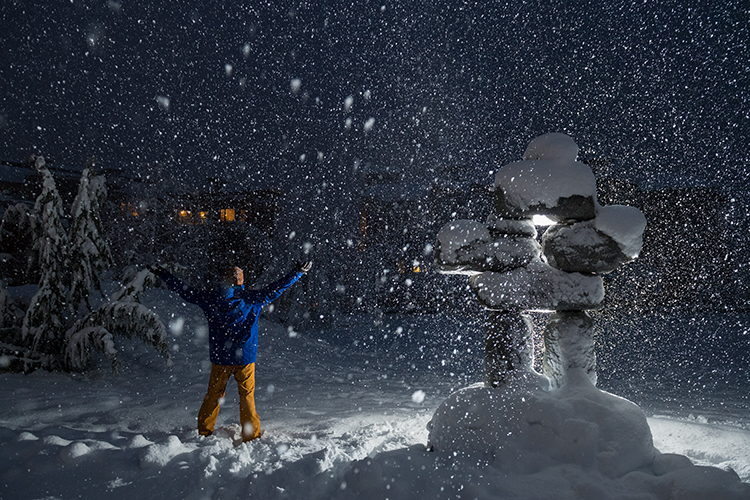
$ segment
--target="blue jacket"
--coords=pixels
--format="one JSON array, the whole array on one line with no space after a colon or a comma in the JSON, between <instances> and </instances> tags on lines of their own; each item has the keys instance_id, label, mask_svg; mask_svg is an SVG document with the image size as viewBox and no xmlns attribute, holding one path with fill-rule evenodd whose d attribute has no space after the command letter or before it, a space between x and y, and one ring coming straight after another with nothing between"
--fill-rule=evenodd
<instances>
[{"instance_id":1,"label":"blue jacket","mask_svg":"<svg viewBox=\"0 0 750 500\"><path fill-rule=\"evenodd\" d=\"M259 316L262 308L276 299L302 276L303 272L293 272L262 290L247 290L242 286L226 286L216 290L207 290L193 289L169 273L159 271L158 275L170 289L178 293L184 300L196 304L203 310L207 320L209 332L210 361L214 364L223 365L242 365L254 363L257 357Z\"/></svg>"}]
</instances>

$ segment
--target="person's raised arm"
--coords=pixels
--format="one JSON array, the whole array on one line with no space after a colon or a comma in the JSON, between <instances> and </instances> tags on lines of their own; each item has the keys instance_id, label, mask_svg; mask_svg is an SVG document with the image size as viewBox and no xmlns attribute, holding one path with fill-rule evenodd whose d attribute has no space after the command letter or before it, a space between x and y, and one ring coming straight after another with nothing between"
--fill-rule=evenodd
<instances>
[{"instance_id":1,"label":"person's raised arm","mask_svg":"<svg viewBox=\"0 0 750 500\"><path fill-rule=\"evenodd\" d=\"M248 290L242 297L257 304L266 305L277 299L290 287L312 268L312 261L307 261L296 266L295 270L281 279L273 283L267 287L261 290Z\"/></svg>"},{"instance_id":2,"label":"person's raised arm","mask_svg":"<svg viewBox=\"0 0 750 500\"><path fill-rule=\"evenodd\" d=\"M148 265L148 269L156 276L162 280L169 289L177 293L185 300L194 304L199 298L199 291L192 288L182 281L167 271L167 268L163 265Z\"/></svg>"}]
</instances>

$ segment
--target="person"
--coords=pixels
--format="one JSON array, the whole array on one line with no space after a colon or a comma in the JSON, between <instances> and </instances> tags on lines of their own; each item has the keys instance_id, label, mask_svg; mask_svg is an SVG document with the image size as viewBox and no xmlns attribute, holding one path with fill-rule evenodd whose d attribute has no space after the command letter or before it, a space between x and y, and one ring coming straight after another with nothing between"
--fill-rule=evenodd
<instances>
[{"instance_id":1,"label":"person","mask_svg":"<svg viewBox=\"0 0 750 500\"><path fill-rule=\"evenodd\" d=\"M222 286L216 289L204 290L191 288L160 266L154 266L150 268L170 289L176 292L185 300L199 306L204 312L208 323L210 360L212 364L207 391L198 414L198 433L206 437L213 433L229 377L233 376L238 386L242 437L243 443L261 437L261 427L254 400L255 380L255 366L257 357L259 316L262 308L279 297L312 268L312 261L298 265L294 271L262 290L246 289L244 285L244 271L235 265L227 266Z\"/></svg>"}]
</instances>

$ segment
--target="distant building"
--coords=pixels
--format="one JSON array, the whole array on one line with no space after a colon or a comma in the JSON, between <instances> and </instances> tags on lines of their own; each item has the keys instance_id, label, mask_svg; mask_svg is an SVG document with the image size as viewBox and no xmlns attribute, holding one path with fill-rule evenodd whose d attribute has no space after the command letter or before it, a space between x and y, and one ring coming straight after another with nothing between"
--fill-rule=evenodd
<instances>
[{"instance_id":1,"label":"distant building","mask_svg":"<svg viewBox=\"0 0 750 500\"><path fill-rule=\"evenodd\" d=\"M181 225L201 225L213 222L228 223L241 222L250 224L264 232L269 237L273 235L276 217L279 211L279 201L285 194L278 189L229 189L221 180L213 179L208 184L208 189L190 192L158 192L158 186L152 185L144 189L123 189L121 180L113 183L120 188L111 191L109 199L119 207L121 215L137 218L142 217L156 218L164 221L168 220Z\"/></svg>"},{"instance_id":2,"label":"distant building","mask_svg":"<svg viewBox=\"0 0 750 500\"><path fill-rule=\"evenodd\" d=\"M371 278L376 284L376 297L379 307L389 312L404 312L436 308L436 301L441 293L437 288L443 277L432 271L432 247L435 243L435 236L444 223L452 219L475 217L477 212L486 218L491 205L491 192L488 188L486 179L476 180L469 176L466 168L440 168L431 173L423 172L418 177L399 167L370 167L363 172L358 229L358 253L364 269L374 274Z\"/></svg>"},{"instance_id":3,"label":"distant building","mask_svg":"<svg viewBox=\"0 0 750 500\"><path fill-rule=\"evenodd\" d=\"M251 224L271 237L274 230L275 220L279 210L278 200L284 195L281 191L272 189L259 189L257 190L246 190L228 193L222 192L198 192L185 195L177 195L172 202L172 213L176 222L182 224L203 224L211 220L224 223L243 222Z\"/></svg>"}]
</instances>

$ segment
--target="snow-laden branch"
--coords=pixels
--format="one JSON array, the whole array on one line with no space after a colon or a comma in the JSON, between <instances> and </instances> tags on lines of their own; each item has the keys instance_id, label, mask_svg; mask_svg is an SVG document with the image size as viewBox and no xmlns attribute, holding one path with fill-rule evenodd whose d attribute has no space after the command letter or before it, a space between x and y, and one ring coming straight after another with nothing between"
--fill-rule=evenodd
<instances>
[{"instance_id":1,"label":"snow-laden branch","mask_svg":"<svg viewBox=\"0 0 750 500\"><path fill-rule=\"evenodd\" d=\"M147 287L153 287L157 285L157 279L155 275L147 269L143 269L136 274L133 279L116 292L110 297L110 301L115 302L139 302L142 294Z\"/></svg>"},{"instance_id":2,"label":"snow-laden branch","mask_svg":"<svg viewBox=\"0 0 750 500\"><path fill-rule=\"evenodd\" d=\"M113 369L117 370L118 365L116 357L117 351L114 341L115 336L138 339L155 348L158 353L166 358L168 367L172 366L171 356L168 348L166 327L157 314L139 302L140 297L147 286L153 286L156 280L153 274L147 270L142 270L132 280L111 296L109 301L76 323L67 333L66 364L74 369L82 369L88 364L92 350L96 349L104 352L112 362Z\"/></svg>"}]
</instances>

